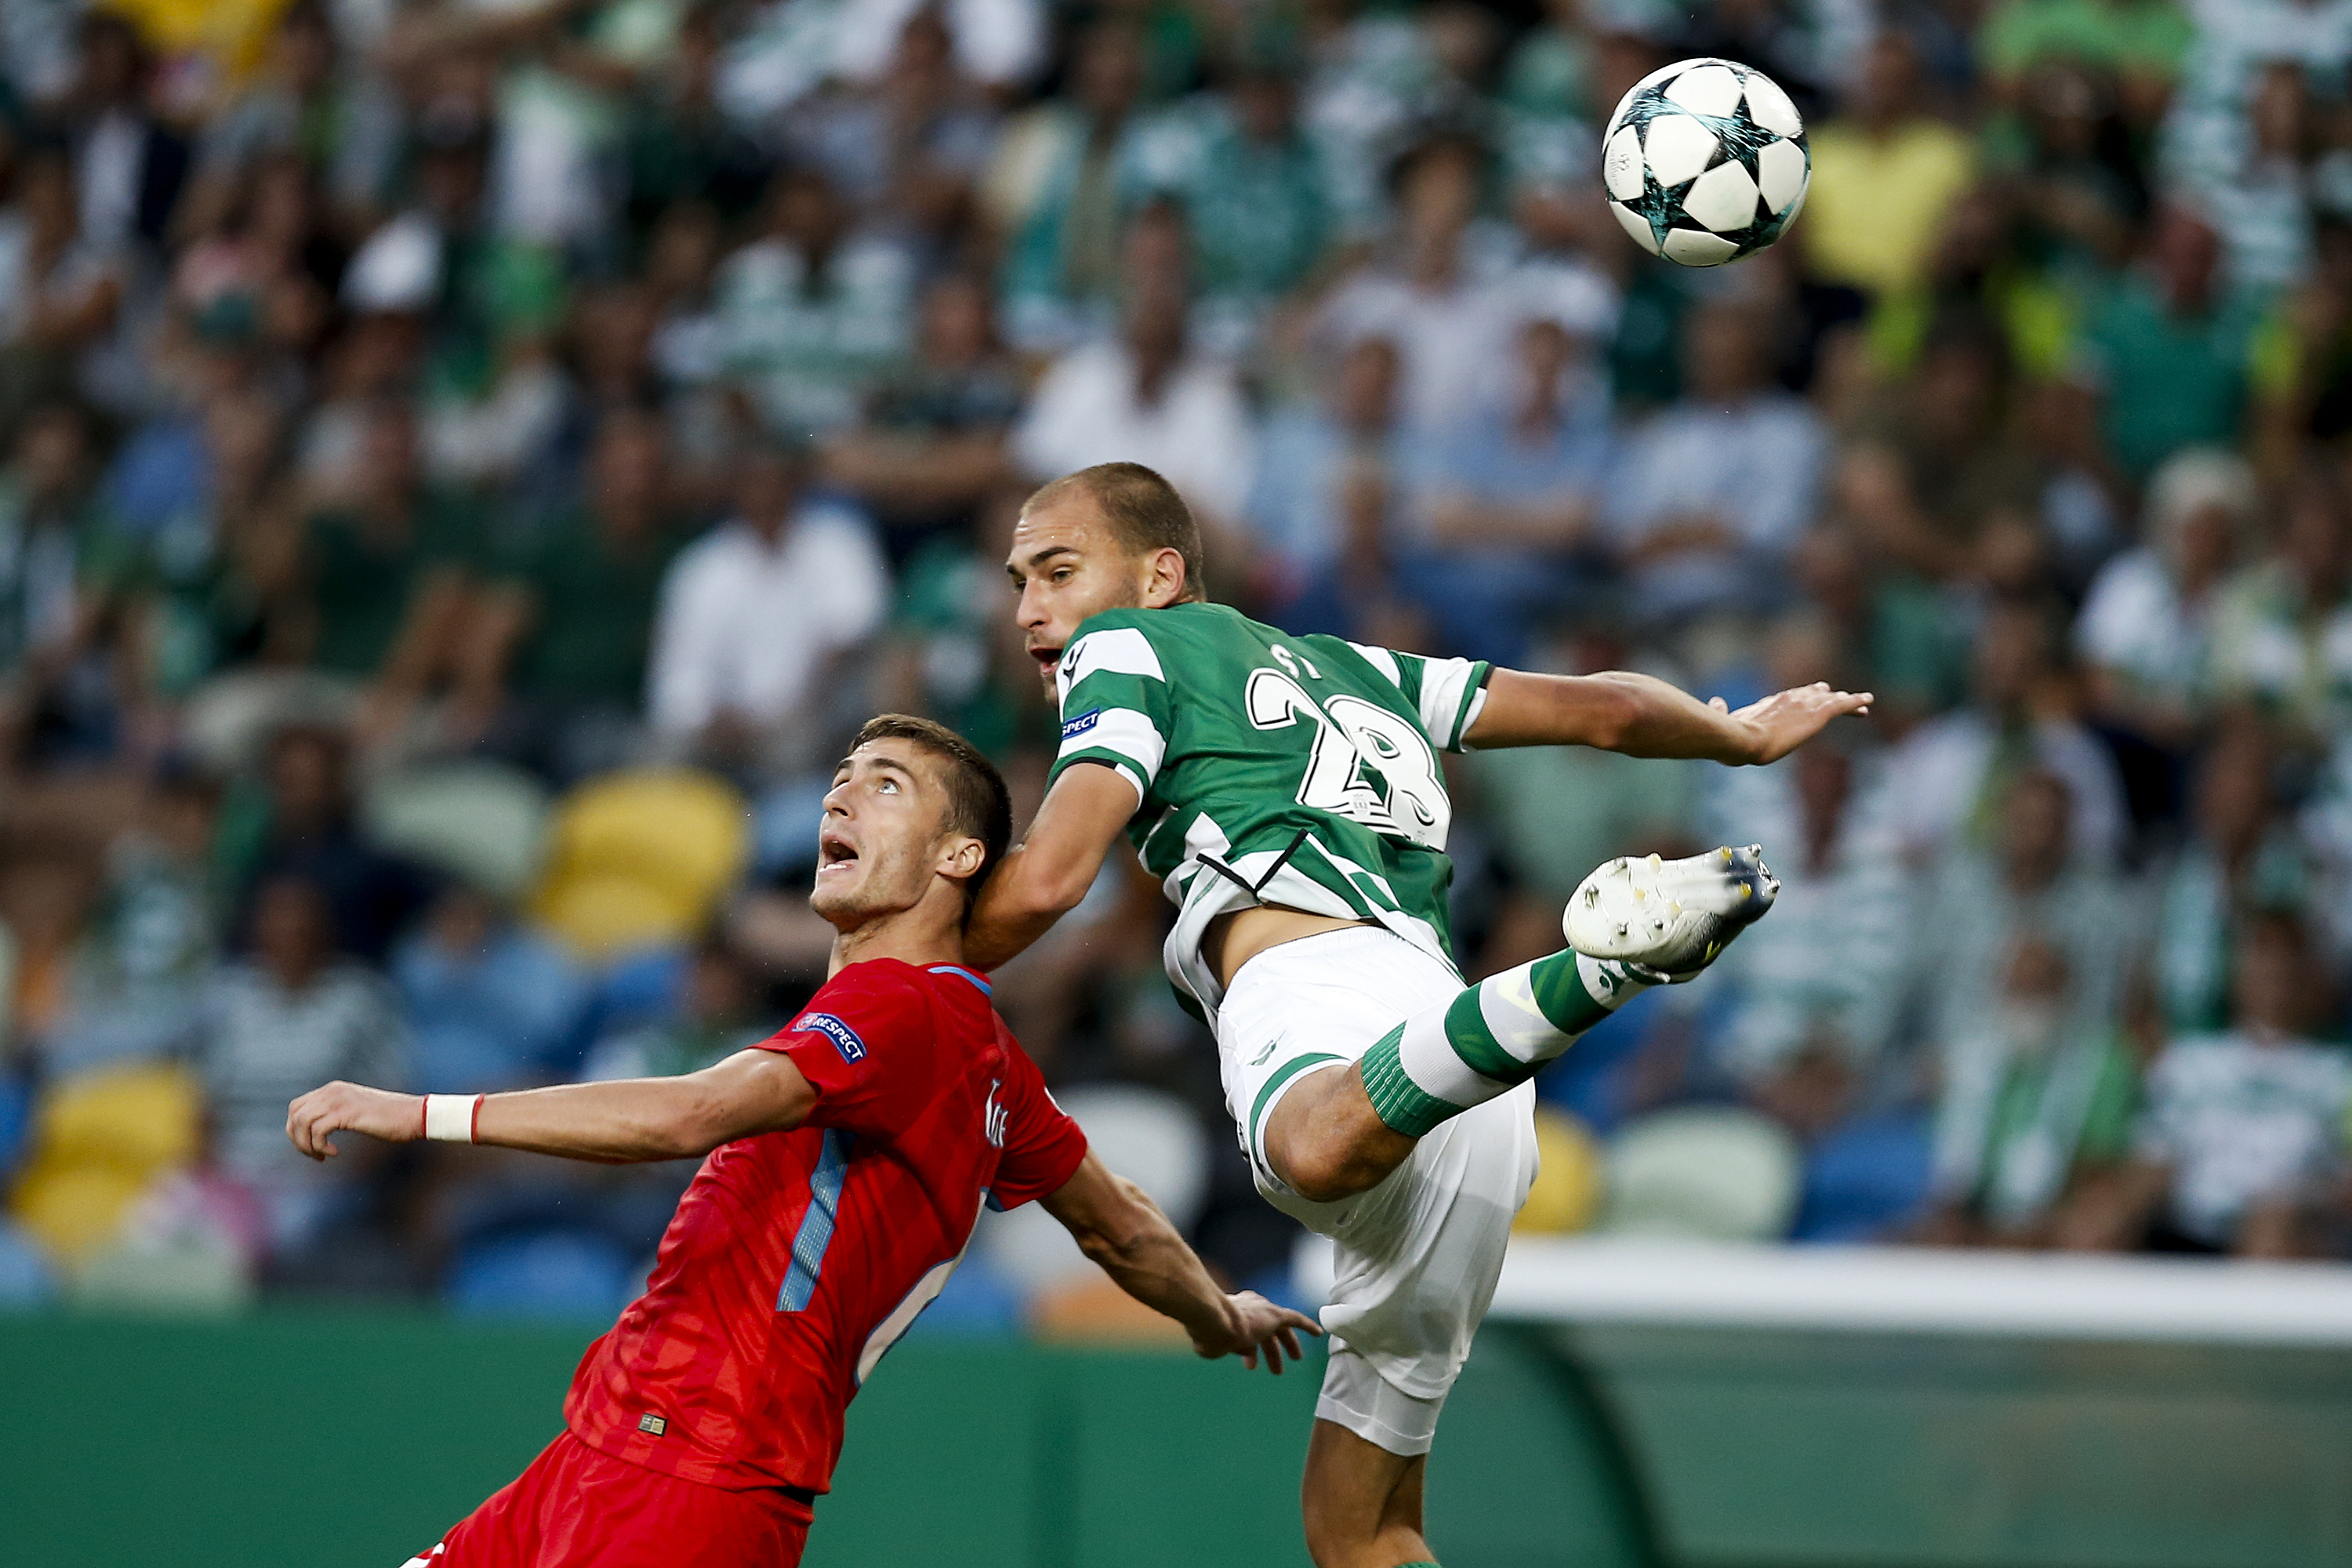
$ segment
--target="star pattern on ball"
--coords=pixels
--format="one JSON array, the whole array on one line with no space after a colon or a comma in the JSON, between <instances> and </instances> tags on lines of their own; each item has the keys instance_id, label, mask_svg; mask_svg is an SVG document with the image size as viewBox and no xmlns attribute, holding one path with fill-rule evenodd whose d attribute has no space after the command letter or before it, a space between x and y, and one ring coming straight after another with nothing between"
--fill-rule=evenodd
<instances>
[{"instance_id":1,"label":"star pattern on ball","mask_svg":"<svg viewBox=\"0 0 2352 1568\"><path fill-rule=\"evenodd\" d=\"M1604 136L1603 175L1613 213L1644 248L1683 265L1714 266L1755 252L1777 240L1801 206L1811 165L1801 121L1788 97L1766 77L1731 61L1697 58L1669 67L1638 84L1620 106Z\"/></svg>"}]
</instances>

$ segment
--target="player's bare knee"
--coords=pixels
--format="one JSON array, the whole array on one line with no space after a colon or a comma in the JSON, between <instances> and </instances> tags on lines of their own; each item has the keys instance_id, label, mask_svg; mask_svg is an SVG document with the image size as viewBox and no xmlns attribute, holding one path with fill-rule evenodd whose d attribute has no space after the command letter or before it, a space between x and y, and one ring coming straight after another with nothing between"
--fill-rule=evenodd
<instances>
[{"instance_id":1,"label":"player's bare knee","mask_svg":"<svg viewBox=\"0 0 2352 1568\"><path fill-rule=\"evenodd\" d=\"M1412 1154L1413 1141L1390 1130L1378 1121L1354 1071L1334 1068L1307 1075L1273 1109L1263 1139L1270 1165L1295 1194L1314 1202L1339 1202L1370 1189Z\"/></svg>"},{"instance_id":2,"label":"player's bare knee","mask_svg":"<svg viewBox=\"0 0 2352 1568\"><path fill-rule=\"evenodd\" d=\"M1296 1194L1313 1202L1337 1202L1358 1194L1377 1184L1393 1167L1393 1162L1383 1163L1343 1131L1312 1123L1269 1130L1266 1142L1268 1157L1276 1173Z\"/></svg>"}]
</instances>

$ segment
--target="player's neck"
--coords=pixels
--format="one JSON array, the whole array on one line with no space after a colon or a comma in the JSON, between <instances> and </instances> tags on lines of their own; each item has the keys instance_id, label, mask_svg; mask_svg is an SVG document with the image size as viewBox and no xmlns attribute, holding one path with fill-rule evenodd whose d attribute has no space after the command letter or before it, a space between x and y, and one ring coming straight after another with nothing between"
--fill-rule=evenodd
<instances>
[{"instance_id":1,"label":"player's neck","mask_svg":"<svg viewBox=\"0 0 2352 1568\"><path fill-rule=\"evenodd\" d=\"M911 909L878 915L849 930L836 931L828 963L828 979L850 964L875 959L894 959L919 967L964 962L961 901L951 908L934 908L938 900L929 899Z\"/></svg>"}]
</instances>

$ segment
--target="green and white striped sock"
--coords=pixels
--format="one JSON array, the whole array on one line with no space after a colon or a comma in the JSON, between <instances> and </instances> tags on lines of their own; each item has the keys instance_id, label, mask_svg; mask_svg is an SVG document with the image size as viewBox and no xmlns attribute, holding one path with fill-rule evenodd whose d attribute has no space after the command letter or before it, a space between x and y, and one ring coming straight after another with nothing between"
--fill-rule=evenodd
<instances>
[{"instance_id":1,"label":"green and white striped sock","mask_svg":"<svg viewBox=\"0 0 2352 1568\"><path fill-rule=\"evenodd\" d=\"M1361 1075L1376 1111L1387 1127L1412 1137L1423 1136L1447 1119L1507 1091L1528 1078L1649 984L1622 962L1594 960L1571 949L1488 978L1448 1001L1415 1015L1379 1041L1360 1060Z\"/></svg>"}]
</instances>

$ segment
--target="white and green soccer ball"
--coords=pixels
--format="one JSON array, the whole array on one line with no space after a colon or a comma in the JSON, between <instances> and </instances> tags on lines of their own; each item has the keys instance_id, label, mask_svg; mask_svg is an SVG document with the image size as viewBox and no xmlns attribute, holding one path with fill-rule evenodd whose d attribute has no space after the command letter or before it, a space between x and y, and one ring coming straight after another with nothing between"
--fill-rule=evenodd
<instances>
[{"instance_id":1,"label":"white and green soccer ball","mask_svg":"<svg viewBox=\"0 0 2352 1568\"><path fill-rule=\"evenodd\" d=\"M1603 140L1603 174L1611 211L1632 237L1648 252L1690 268L1717 266L1759 251L1780 237L1801 207L1810 181L1810 160L1802 121L1786 92L1760 72L1732 61L1706 58L1685 60L1651 73L1627 93L1610 120Z\"/></svg>"}]
</instances>

